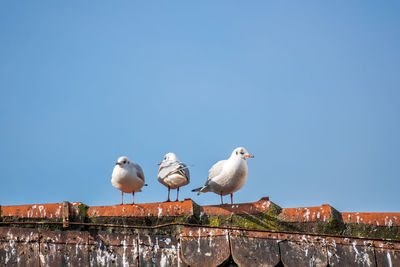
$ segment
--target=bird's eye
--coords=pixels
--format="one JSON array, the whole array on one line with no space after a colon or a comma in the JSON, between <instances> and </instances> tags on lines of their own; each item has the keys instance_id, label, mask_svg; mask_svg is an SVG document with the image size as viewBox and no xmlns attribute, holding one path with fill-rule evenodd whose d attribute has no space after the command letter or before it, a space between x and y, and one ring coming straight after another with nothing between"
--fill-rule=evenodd
<instances>
[{"instance_id":1,"label":"bird's eye","mask_svg":"<svg viewBox=\"0 0 400 267\"><path fill-rule=\"evenodd\" d=\"M121 163L125 164L127 162L125 160Z\"/></svg>"},{"instance_id":2,"label":"bird's eye","mask_svg":"<svg viewBox=\"0 0 400 267\"><path fill-rule=\"evenodd\" d=\"M239 152L243 155L244 153L244 151Z\"/></svg>"}]
</instances>

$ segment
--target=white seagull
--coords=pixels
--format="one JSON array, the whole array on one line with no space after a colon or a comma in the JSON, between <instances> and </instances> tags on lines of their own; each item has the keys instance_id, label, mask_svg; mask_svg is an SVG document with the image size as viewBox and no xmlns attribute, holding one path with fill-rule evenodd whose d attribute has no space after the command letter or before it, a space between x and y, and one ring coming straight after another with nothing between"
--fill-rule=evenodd
<instances>
[{"instance_id":1,"label":"white seagull","mask_svg":"<svg viewBox=\"0 0 400 267\"><path fill-rule=\"evenodd\" d=\"M143 171L141 167L137 164L131 162L127 156L123 156L118 158L116 165L113 170L112 175L111 182L113 186L121 191L121 205L123 205L123 193L132 193L133 197L132 206L134 203L134 196L135 192L141 192L141 188L145 185L145 179Z\"/></svg>"},{"instance_id":2,"label":"white seagull","mask_svg":"<svg viewBox=\"0 0 400 267\"><path fill-rule=\"evenodd\" d=\"M237 147L232 153L228 160L222 160L213 165L209 171L208 178L204 186L191 191L197 191L198 195L203 192L213 192L221 196L221 204L223 204L222 196L230 194L231 196L231 202L233 205L233 193L239 190L244 185L247 178L248 169L246 160L249 158L253 158L254 156L248 153L246 149L242 147Z\"/></svg>"},{"instance_id":3,"label":"white seagull","mask_svg":"<svg viewBox=\"0 0 400 267\"><path fill-rule=\"evenodd\" d=\"M162 162L158 163L160 166L158 172L158 181L164 185L168 188L168 198L167 202L171 201L170 200L170 189L177 189L177 197L176 201L178 201L179 192L179 188L186 185L190 182L190 174L188 168L184 163L180 162L177 156L173 153L167 153L164 157Z\"/></svg>"}]
</instances>

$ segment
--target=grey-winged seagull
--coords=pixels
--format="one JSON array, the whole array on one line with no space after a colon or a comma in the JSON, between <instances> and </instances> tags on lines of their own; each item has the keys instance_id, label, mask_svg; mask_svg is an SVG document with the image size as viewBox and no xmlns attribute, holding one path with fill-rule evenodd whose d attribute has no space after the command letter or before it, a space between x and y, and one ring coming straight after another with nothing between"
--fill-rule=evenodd
<instances>
[{"instance_id":1,"label":"grey-winged seagull","mask_svg":"<svg viewBox=\"0 0 400 267\"><path fill-rule=\"evenodd\" d=\"M177 156L173 153L167 153L164 157L162 162L159 163L160 166L158 172L158 180L161 184L165 185L168 189L168 198L167 202L171 201L170 200L170 189L177 189L177 197L176 201L178 201L179 193L179 188L186 185L190 182L190 173L187 166L179 160Z\"/></svg>"},{"instance_id":2,"label":"grey-winged seagull","mask_svg":"<svg viewBox=\"0 0 400 267\"><path fill-rule=\"evenodd\" d=\"M141 192L141 188L145 185L145 179L143 171L141 167L137 164L130 161L128 157L124 156L118 158L117 162L113 170L112 175L111 182L113 186L121 191L121 205L123 205L123 193L133 193L133 200L131 204L134 204L134 196L135 192Z\"/></svg>"},{"instance_id":3,"label":"grey-winged seagull","mask_svg":"<svg viewBox=\"0 0 400 267\"><path fill-rule=\"evenodd\" d=\"M244 147L237 147L232 153L228 160L222 160L213 165L209 171L208 178L204 186L191 191L197 191L198 195L203 192L213 192L221 196L221 204L223 204L222 196L230 194L231 196L231 202L233 205L233 193L239 190L244 185L247 178L248 169L246 160L249 158L253 158L254 156L248 153Z\"/></svg>"}]
</instances>

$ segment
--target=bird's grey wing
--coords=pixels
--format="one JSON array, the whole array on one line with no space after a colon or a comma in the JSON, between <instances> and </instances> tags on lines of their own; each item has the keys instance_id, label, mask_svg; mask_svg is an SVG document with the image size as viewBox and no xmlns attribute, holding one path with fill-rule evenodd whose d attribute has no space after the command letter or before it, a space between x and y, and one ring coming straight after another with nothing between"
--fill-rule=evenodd
<instances>
[{"instance_id":1,"label":"bird's grey wing","mask_svg":"<svg viewBox=\"0 0 400 267\"><path fill-rule=\"evenodd\" d=\"M179 168L179 163L177 162L163 162L160 166L158 173L158 177L161 179L163 179L165 178L172 173L177 171Z\"/></svg>"},{"instance_id":2,"label":"bird's grey wing","mask_svg":"<svg viewBox=\"0 0 400 267\"><path fill-rule=\"evenodd\" d=\"M134 167L135 167L137 176L142 180L143 180L144 183L145 181L145 179L143 171L140 165L133 163Z\"/></svg>"},{"instance_id":3,"label":"bird's grey wing","mask_svg":"<svg viewBox=\"0 0 400 267\"><path fill-rule=\"evenodd\" d=\"M224 165L227 160L222 160L220 161L219 161L210 168L207 182L213 178L219 175L222 171Z\"/></svg>"},{"instance_id":4,"label":"bird's grey wing","mask_svg":"<svg viewBox=\"0 0 400 267\"><path fill-rule=\"evenodd\" d=\"M181 162L180 164L179 162L179 171L183 176L187 178L188 182L190 182L190 173L187 165Z\"/></svg>"},{"instance_id":5,"label":"bird's grey wing","mask_svg":"<svg viewBox=\"0 0 400 267\"><path fill-rule=\"evenodd\" d=\"M188 180L189 183L190 181L190 172L188 166L187 167L185 163L184 166L185 164L185 168L184 171Z\"/></svg>"},{"instance_id":6,"label":"bird's grey wing","mask_svg":"<svg viewBox=\"0 0 400 267\"><path fill-rule=\"evenodd\" d=\"M167 177L171 174L175 173L179 173L190 181L190 174L188 168L184 163L178 162L167 162L161 164L159 169L158 174L159 179L163 179Z\"/></svg>"}]
</instances>

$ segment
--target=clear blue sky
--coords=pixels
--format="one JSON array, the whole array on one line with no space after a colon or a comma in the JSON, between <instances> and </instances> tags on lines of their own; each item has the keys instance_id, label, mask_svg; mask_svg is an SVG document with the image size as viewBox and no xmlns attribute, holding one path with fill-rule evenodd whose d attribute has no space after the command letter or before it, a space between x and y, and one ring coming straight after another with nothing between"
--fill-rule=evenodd
<instances>
[{"instance_id":1,"label":"clear blue sky","mask_svg":"<svg viewBox=\"0 0 400 267\"><path fill-rule=\"evenodd\" d=\"M191 166L192 182L181 190L181 199L190 197L199 204L219 204L219 197L211 192L199 196L189 191L204 184L210 167L218 160L227 158L235 147L244 146L256 157L248 160L249 170L247 184L233 196L236 202L251 202L266 196L282 207L316 206L327 203L342 211L400 211L400 3L396 1L66 1L0 1L0 205L80 201L90 205L110 205L120 203L120 194L110 183L111 172L118 156L125 155L142 166L149 186L135 197L137 203L165 201L168 190L157 181L157 164L166 152L175 152L180 159ZM126 202L131 201L131 196L125 195Z\"/></svg>"}]
</instances>

